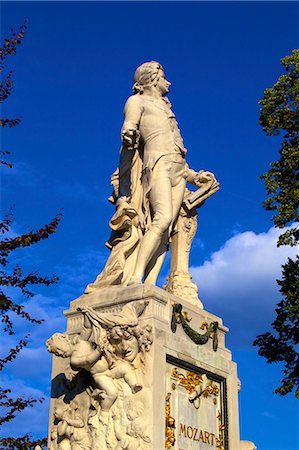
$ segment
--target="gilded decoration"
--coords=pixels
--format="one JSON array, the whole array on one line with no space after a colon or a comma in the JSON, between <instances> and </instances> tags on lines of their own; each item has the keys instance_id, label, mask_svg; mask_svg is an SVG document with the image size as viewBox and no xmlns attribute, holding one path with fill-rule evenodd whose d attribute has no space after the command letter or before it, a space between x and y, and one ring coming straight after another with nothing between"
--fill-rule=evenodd
<instances>
[{"instance_id":1,"label":"gilded decoration","mask_svg":"<svg viewBox=\"0 0 299 450\"><path fill-rule=\"evenodd\" d=\"M168 385L171 389L172 394L167 394L166 400L172 401L172 414L176 421L176 428L171 430L174 434L178 448L197 448L195 442L209 445L219 450L227 450L225 446L225 433L226 427L223 423L222 407L221 382L213 379L208 378L207 374L190 370L176 366L171 366L169 374L169 381ZM166 414L170 415L170 404ZM176 386L174 390L174 383Z\"/></svg>"},{"instance_id":2,"label":"gilded decoration","mask_svg":"<svg viewBox=\"0 0 299 450\"><path fill-rule=\"evenodd\" d=\"M202 375L197 374L192 372L187 372L187 373L186 377L184 374L180 373L179 372L178 368L174 368L172 371L172 376L178 379L179 383L191 394L196 388L199 384L203 382L203 380Z\"/></svg>"},{"instance_id":3,"label":"gilded decoration","mask_svg":"<svg viewBox=\"0 0 299 450\"><path fill-rule=\"evenodd\" d=\"M209 323L205 322L201 325L201 330L206 328L206 332L201 334L192 328L188 323L191 319L188 315L188 313L182 310L182 305L178 303L173 304L173 309L171 323L171 329L174 334L177 329L177 325L181 324L184 331L191 340L198 345L203 345L207 343L211 337L213 341L213 350L216 352L218 348L218 329L219 325L217 321Z\"/></svg>"},{"instance_id":4,"label":"gilded decoration","mask_svg":"<svg viewBox=\"0 0 299 450\"><path fill-rule=\"evenodd\" d=\"M171 448L175 443L176 439L175 438L175 420L171 415L171 402L170 404L171 393L167 393L166 397L165 412L165 422L166 420L165 427L165 435L166 439L165 443L165 447L167 450Z\"/></svg>"},{"instance_id":5,"label":"gilded decoration","mask_svg":"<svg viewBox=\"0 0 299 450\"><path fill-rule=\"evenodd\" d=\"M225 450L224 443L224 434L225 426L226 425L222 424L222 416L220 411L219 410L217 415L218 423L218 428L219 434L217 438L216 439L216 448L219 450Z\"/></svg>"},{"instance_id":6,"label":"gilded decoration","mask_svg":"<svg viewBox=\"0 0 299 450\"><path fill-rule=\"evenodd\" d=\"M179 372L178 368L173 368L172 372L172 376L178 380L179 384L183 386L187 390L189 394L189 402L196 408L194 409L199 409L200 405L200 397L206 398L210 396L214 396L213 402L216 406L217 402L216 397L218 396L220 391L218 386L210 380L209 380L205 374L199 374L192 372L187 371L185 375Z\"/></svg>"}]
</instances>

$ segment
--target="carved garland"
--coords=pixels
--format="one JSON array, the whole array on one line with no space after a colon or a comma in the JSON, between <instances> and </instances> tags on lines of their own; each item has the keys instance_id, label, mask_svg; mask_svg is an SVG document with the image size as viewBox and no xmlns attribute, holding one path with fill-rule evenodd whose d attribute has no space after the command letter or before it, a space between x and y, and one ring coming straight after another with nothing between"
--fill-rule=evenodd
<instances>
[{"instance_id":1,"label":"carved garland","mask_svg":"<svg viewBox=\"0 0 299 450\"><path fill-rule=\"evenodd\" d=\"M181 324L184 330L187 335L192 341L198 345L203 345L207 343L211 336L213 340L213 350L216 352L218 348L218 333L217 335L219 325L217 321L211 323L207 326L206 322L202 327L206 326L207 330L205 333L201 334L193 329L188 325L188 321L191 321L186 318L186 313L182 311L182 304L174 304L173 309L171 323L171 329L174 334L177 329L177 324Z\"/></svg>"}]
</instances>

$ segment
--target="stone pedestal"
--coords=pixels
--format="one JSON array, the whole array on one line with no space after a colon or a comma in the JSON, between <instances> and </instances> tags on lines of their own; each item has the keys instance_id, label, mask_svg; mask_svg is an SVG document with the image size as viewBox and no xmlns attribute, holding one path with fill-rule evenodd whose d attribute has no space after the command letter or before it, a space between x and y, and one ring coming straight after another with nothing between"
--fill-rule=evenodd
<instances>
[{"instance_id":1,"label":"stone pedestal","mask_svg":"<svg viewBox=\"0 0 299 450\"><path fill-rule=\"evenodd\" d=\"M236 365L232 360L231 353L225 346L225 335L228 331L220 318L157 287L148 285L136 285L127 287L112 287L96 291L72 301L69 310L65 312L68 319L67 336L71 339L83 330L84 318L79 308L91 307L93 311L106 315L120 314L126 306L147 305L137 321L141 329L151 334L151 343L143 354L143 362L138 357L126 364L135 372L140 388L134 390L123 375L113 376L114 362L108 372L117 388L117 399L106 413L100 418L102 400L96 401L96 388L88 389L92 369L79 371L69 377L68 372L74 370L67 357L53 356L53 377L50 419L49 447L53 449L68 448L96 449L161 450L167 449L180 450L199 449L240 450L238 412L238 381ZM72 412L58 412L61 406L75 403ZM79 447L72 443L72 434L78 434L83 444ZM63 436L61 430L65 415L73 418L65 421L68 429ZM65 444L57 444L57 429L59 440ZM130 356L128 348L125 355ZM106 395L102 390L102 398Z\"/></svg>"}]
</instances>

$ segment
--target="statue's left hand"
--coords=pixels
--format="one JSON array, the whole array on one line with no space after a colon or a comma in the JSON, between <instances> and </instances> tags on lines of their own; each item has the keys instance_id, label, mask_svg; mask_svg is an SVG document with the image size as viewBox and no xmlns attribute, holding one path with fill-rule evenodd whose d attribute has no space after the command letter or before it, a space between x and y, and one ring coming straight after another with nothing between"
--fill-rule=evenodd
<instances>
[{"instance_id":1,"label":"statue's left hand","mask_svg":"<svg viewBox=\"0 0 299 450\"><path fill-rule=\"evenodd\" d=\"M202 186L204 184L208 183L212 181L217 184L217 181L213 173L208 171L201 170L197 172L187 166L186 171L186 178L188 182L198 187Z\"/></svg>"},{"instance_id":2,"label":"statue's left hand","mask_svg":"<svg viewBox=\"0 0 299 450\"><path fill-rule=\"evenodd\" d=\"M194 181L196 185L200 185L211 181L214 180L216 183L216 179L213 173L208 171L199 171L194 178Z\"/></svg>"}]
</instances>

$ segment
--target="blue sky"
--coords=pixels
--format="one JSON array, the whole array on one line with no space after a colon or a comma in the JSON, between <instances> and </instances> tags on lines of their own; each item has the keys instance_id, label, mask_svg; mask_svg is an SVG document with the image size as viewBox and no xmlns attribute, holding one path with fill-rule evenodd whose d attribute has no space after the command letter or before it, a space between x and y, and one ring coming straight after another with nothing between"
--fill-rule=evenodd
<instances>
[{"instance_id":1,"label":"blue sky","mask_svg":"<svg viewBox=\"0 0 299 450\"><path fill-rule=\"evenodd\" d=\"M283 72L279 60L298 46L298 2L1 2L1 36L6 36L11 28L28 18L28 31L17 56L9 61L16 71L13 95L3 105L2 116L23 116L22 124L14 129L3 129L1 137L2 148L11 149L14 169L1 169L1 214L13 207L15 218L12 233L21 233L43 225L64 207L63 218L57 234L33 248L14 253L24 268L45 274L58 273L60 284L47 289L37 288L28 308L46 322L34 328L16 318L17 336L31 328L31 344L3 374L2 384L13 386L17 391L47 397L45 404L26 411L4 429L3 433L31 432L36 435L46 435L51 360L44 347L45 340L55 331L65 331L63 311L100 272L109 252L103 245L109 236L108 222L114 208L106 201L110 193L110 176L118 164L123 104L131 92L134 71L141 62L153 59L162 63L172 84L169 95L188 150L187 158L191 168L211 170L221 183L221 190L200 209L198 233L191 254L192 273L199 286L200 297L207 310L222 317L230 330L227 341L237 363L242 386L240 397L241 438L255 441L259 450L294 450L298 448L298 407L291 395L283 399L272 393L281 378L280 367L267 365L250 344L257 334L268 331L279 296L275 281L280 275L280 266L295 249L276 249L277 231L271 228L270 214L262 209L265 192L260 176L277 157L280 139L265 137L258 123L259 107L258 102L266 88L271 86ZM164 267L160 279L161 286L169 268ZM2 339L3 348L11 344L7 336Z\"/></svg>"}]
</instances>

